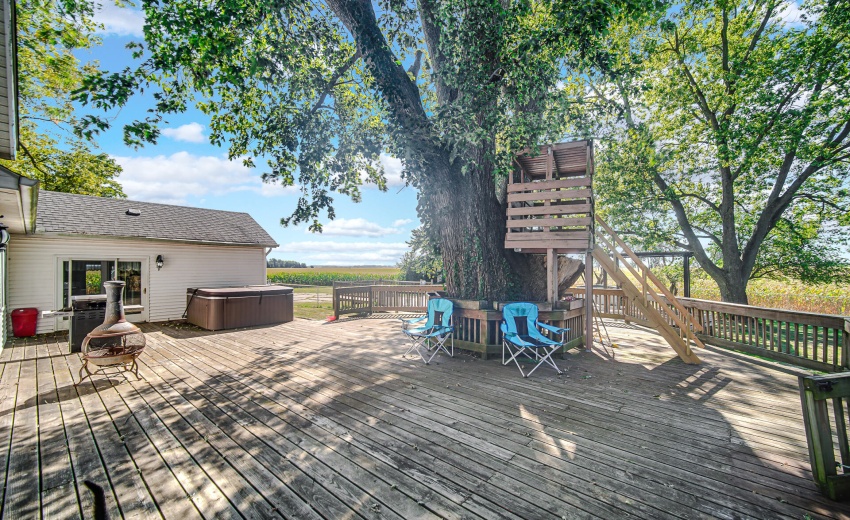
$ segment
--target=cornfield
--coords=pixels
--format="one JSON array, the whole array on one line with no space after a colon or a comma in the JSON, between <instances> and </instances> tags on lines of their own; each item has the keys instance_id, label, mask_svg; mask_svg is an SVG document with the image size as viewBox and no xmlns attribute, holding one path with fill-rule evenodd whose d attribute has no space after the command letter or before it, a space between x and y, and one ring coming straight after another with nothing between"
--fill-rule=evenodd
<instances>
[{"instance_id":1,"label":"cornfield","mask_svg":"<svg viewBox=\"0 0 850 520\"><path fill-rule=\"evenodd\" d=\"M332 286L334 281L363 281L386 280L402 280L398 269L392 268L359 269L353 268L349 269L339 268L339 270L315 269L268 269L268 283L274 283L321 286Z\"/></svg>"},{"instance_id":2,"label":"cornfield","mask_svg":"<svg viewBox=\"0 0 850 520\"><path fill-rule=\"evenodd\" d=\"M748 285L748 294L749 304L753 306L846 316L850 315L850 284L806 285L797 281L753 280ZM694 298L717 301L721 300L719 291L712 279L696 278L692 282L691 296Z\"/></svg>"}]
</instances>

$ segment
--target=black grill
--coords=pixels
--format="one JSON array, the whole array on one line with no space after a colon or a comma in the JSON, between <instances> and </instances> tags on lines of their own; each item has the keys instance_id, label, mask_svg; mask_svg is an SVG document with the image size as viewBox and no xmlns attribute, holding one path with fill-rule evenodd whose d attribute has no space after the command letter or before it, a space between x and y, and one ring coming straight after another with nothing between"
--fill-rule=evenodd
<instances>
[{"instance_id":1,"label":"black grill","mask_svg":"<svg viewBox=\"0 0 850 520\"><path fill-rule=\"evenodd\" d=\"M99 294L97 295L84 295L72 297L72 308L73 314L70 319L69 333L70 352L81 352L82 343L88 333L103 322L105 318L106 304L106 294Z\"/></svg>"}]
</instances>

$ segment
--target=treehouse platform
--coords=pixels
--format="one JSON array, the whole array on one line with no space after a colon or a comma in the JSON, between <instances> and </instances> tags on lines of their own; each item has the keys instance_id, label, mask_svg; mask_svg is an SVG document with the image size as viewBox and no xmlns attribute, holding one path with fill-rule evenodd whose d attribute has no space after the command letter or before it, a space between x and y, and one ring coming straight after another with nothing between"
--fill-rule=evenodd
<instances>
[{"instance_id":1,"label":"treehouse platform","mask_svg":"<svg viewBox=\"0 0 850 520\"><path fill-rule=\"evenodd\" d=\"M515 169L509 180L507 191L507 227L505 247L522 253L541 254L553 252L557 254L585 254L593 248L593 198L592 187L593 165L593 146L590 140L540 146L539 154L533 155L527 150L517 155L514 162Z\"/></svg>"}]
</instances>

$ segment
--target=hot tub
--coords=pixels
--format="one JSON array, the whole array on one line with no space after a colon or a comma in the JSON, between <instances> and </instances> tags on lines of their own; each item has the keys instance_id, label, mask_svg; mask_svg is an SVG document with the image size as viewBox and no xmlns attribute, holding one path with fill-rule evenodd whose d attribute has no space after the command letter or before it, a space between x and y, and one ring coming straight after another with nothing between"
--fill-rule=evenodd
<instances>
[{"instance_id":1,"label":"hot tub","mask_svg":"<svg viewBox=\"0 0 850 520\"><path fill-rule=\"evenodd\" d=\"M293 320L293 291L292 287L276 286L250 286L244 287L210 288L187 288L187 322L208 330L217 330L284 323Z\"/></svg>"}]
</instances>

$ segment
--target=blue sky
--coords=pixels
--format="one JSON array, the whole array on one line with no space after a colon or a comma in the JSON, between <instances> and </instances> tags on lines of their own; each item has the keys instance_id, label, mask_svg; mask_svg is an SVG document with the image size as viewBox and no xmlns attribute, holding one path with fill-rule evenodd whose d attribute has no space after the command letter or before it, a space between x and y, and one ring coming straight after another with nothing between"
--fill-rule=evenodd
<instances>
[{"instance_id":1,"label":"blue sky","mask_svg":"<svg viewBox=\"0 0 850 520\"><path fill-rule=\"evenodd\" d=\"M250 213L281 244L269 257L301 261L311 265L394 265L408 248L405 242L419 222L416 213L416 191L411 187L406 187L400 178L401 163L388 155L382 157L389 188L386 193L368 185L362 189L362 203L354 203L344 195L335 195L336 220L323 219L324 231L321 235L308 232L305 225L283 228L279 218L291 215L298 198L298 188L263 184L260 178L263 168L251 169L243 167L240 161L228 162L225 149L211 145L208 140L208 117L195 109L169 117L158 143L136 150L123 145L120 124L142 116L151 103L142 96L138 96L116 116L112 129L98 137L97 141L103 151L114 157L124 170L119 180L130 199ZM118 70L132 65L130 54L124 47L129 41L142 41L143 16L139 11L117 7L109 0L104 0L104 6L95 19L104 26L102 34L103 45L78 57L85 61L98 60L104 70Z\"/></svg>"}]
</instances>

